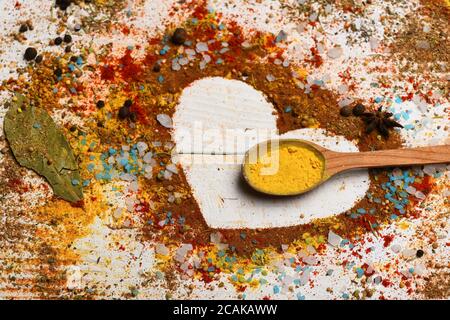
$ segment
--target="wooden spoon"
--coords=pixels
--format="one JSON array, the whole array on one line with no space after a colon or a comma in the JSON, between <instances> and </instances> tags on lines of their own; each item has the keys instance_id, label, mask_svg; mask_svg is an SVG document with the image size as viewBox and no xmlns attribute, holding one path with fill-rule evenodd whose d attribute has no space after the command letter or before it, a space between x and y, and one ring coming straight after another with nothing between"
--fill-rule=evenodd
<instances>
[{"instance_id":1,"label":"wooden spoon","mask_svg":"<svg viewBox=\"0 0 450 320\"><path fill-rule=\"evenodd\" d=\"M245 155L242 170L244 178L251 187L260 192L272 195L278 195L289 196L302 194L315 188L335 175L348 170L362 168L370 168L400 166L420 165L444 163L450 163L450 145L443 145L437 146L406 149L398 149L367 152L335 152L305 140L295 139L281 139L279 140L271 140L260 143L248 150ZM276 190L272 191L262 190L255 185L247 173L249 168L250 158L253 162L258 153L264 153L271 149L272 144L275 144L278 148L282 146L297 146L313 150L316 154L324 163L324 167L321 180L309 188L304 190L287 193L277 193Z\"/></svg>"}]
</instances>

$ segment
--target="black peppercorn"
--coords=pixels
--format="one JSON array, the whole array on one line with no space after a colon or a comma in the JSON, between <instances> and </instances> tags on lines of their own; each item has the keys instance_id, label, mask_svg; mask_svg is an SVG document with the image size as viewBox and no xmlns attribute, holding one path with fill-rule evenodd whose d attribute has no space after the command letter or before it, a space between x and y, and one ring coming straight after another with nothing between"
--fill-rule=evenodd
<instances>
[{"instance_id":1,"label":"black peppercorn","mask_svg":"<svg viewBox=\"0 0 450 320\"><path fill-rule=\"evenodd\" d=\"M28 26L26 24L22 24L19 29L20 34L21 33L25 33L24 32L28 31Z\"/></svg>"},{"instance_id":2,"label":"black peppercorn","mask_svg":"<svg viewBox=\"0 0 450 320\"><path fill-rule=\"evenodd\" d=\"M54 44L56 45L60 45L63 41L64 40L60 37L58 37L54 39Z\"/></svg>"},{"instance_id":3,"label":"black peppercorn","mask_svg":"<svg viewBox=\"0 0 450 320\"><path fill-rule=\"evenodd\" d=\"M152 70L155 72L160 72L161 68L161 65L158 63L157 63L153 66Z\"/></svg>"},{"instance_id":4,"label":"black peppercorn","mask_svg":"<svg viewBox=\"0 0 450 320\"><path fill-rule=\"evenodd\" d=\"M42 55L38 55L35 59L36 64L37 63L41 63L43 59L43 56Z\"/></svg>"},{"instance_id":5,"label":"black peppercorn","mask_svg":"<svg viewBox=\"0 0 450 320\"><path fill-rule=\"evenodd\" d=\"M64 42L68 43L72 42L72 37L68 34L67 33L64 37Z\"/></svg>"},{"instance_id":6,"label":"black peppercorn","mask_svg":"<svg viewBox=\"0 0 450 320\"><path fill-rule=\"evenodd\" d=\"M61 77L62 75L62 70L60 68L56 68L58 69L55 69L54 73L57 77Z\"/></svg>"},{"instance_id":7,"label":"black peppercorn","mask_svg":"<svg viewBox=\"0 0 450 320\"><path fill-rule=\"evenodd\" d=\"M67 53L71 52L71 46L66 46L65 49L66 54Z\"/></svg>"},{"instance_id":8,"label":"black peppercorn","mask_svg":"<svg viewBox=\"0 0 450 320\"><path fill-rule=\"evenodd\" d=\"M177 44L175 45L180 45L184 44L187 38L187 33L185 29L181 28L177 28L174 32L171 38L172 43Z\"/></svg>"},{"instance_id":9,"label":"black peppercorn","mask_svg":"<svg viewBox=\"0 0 450 320\"><path fill-rule=\"evenodd\" d=\"M131 108L124 106L120 108L118 113L118 117L123 120L124 119L128 118L130 114L130 109Z\"/></svg>"},{"instance_id":10,"label":"black peppercorn","mask_svg":"<svg viewBox=\"0 0 450 320\"><path fill-rule=\"evenodd\" d=\"M31 61L35 59L37 55L37 50L34 48L30 47L25 50L24 59L28 61Z\"/></svg>"},{"instance_id":11,"label":"black peppercorn","mask_svg":"<svg viewBox=\"0 0 450 320\"><path fill-rule=\"evenodd\" d=\"M424 254L424 251L420 249L418 251L417 249L416 256L417 258L421 258Z\"/></svg>"},{"instance_id":12,"label":"black peppercorn","mask_svg":"<svg viewBox=\"0 0 450 320\"><path fill-rule=\"evenodd\" d=\"M130 108L131 107L133 103L131 99L127 99L124 103L124 107Z\"/></svg>"},{"instance_id":13,"label":"black peppercorn","mask_svg":"<svg viewBox=\"0 0 450 320\"><path fill-rule=\"evenodd\" d=\"M97 108L101 109L102 108L105 106L105 102L102 100L98 100L96 104Z\"/></svg>"},{"instance_id":14,"label":"black peppercorn","mask_svg":"<svg viewBox=\"0 0 450 320\"><path fill-rule=\"evenodd\" d=\"M365 106L363 104L359 103L358 104L357 103L353 109L353 113L355 116L359 116L363 114L365 111Z\"/></svg>"},{"instance_id":15,"label":"black peppercorn","mask_svg":"<svg viewBox=\"0 0 450 320\"><path fill-rule=\"evenodd\" d=\"M352 109L354 109L350 106L345 106L340 109L340 115L344 117L347 117L351 115L352 113Z\"/></svg>"},{"instance_id":16,"label":"black peppercorn","mask_svg":"<svg viewBox=\"0 0 450 320\"><path fill-rule=\"evenodd\" d=\"M72 1L73 0L56 0L56 6L57 6L62 10L64 11L65 10L69 7Z\"/></svg>"}]
</instances>

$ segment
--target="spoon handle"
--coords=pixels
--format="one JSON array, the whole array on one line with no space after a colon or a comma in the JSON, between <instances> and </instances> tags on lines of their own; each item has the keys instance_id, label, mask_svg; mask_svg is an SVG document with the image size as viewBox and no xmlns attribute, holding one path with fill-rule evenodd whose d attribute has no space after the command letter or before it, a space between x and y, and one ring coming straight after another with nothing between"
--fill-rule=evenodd
<instances>
[{"instance_id":1,"label":"spoon handle","mask_svg":"<svg viewBox=\"0 0 450 320\"><path fill-rule=\"evenodd\" d=\"M327 152L326 156L327 162L326 166L328 174L332 175L346 170L358 168L370 168L394 166L419 165L445 163L450 163L450 145L441 145L439 146L425 147L405 149L401 149L385 150L369 152L351 153Z\"/></svg>"}]
</instances>

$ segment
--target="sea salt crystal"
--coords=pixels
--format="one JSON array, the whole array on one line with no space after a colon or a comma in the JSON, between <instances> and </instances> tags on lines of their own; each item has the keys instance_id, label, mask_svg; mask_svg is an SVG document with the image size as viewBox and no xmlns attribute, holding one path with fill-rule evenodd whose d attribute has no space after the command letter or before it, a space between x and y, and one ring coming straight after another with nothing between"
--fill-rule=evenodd
<instances>
[{"instance_id":1,"label":"sea salt crystal","mask_svg":"<svg viewBox=\"0 0 450 320\"><path fill-rule=\"evenodd\" d=\"M178 62L174 61L172 63L172 67L171 67L173 71L179 71L181 68L180 64Z\"/></svg>"},{"instance_id":2,"label":"sea salt crystal","mask_svg":"<svg viewBox=\"0 0 450 320\"><path fill-rule=\"evenodd\" d=\"M412 195L414 195L416 192L417 191L415 187L411 186L409 186L405 189L406 191L407 192Z\"/></svg>"},{"instance_id":3,"label":"sea salt crystal","mask_svg":"<svg viewBox=\"0 0 450 320\"><path fill-rule=\"evenodd\" d=\"M122 217L123 209L124 208L117 208L113 213L113 218L116 220L120 219Z\"/></svg>"},{"instance_id":4,"label":"sea salt crystal","mask_svg":"<svg viewBox=\"0 0 450 320\"><path fill-rule=\"evenodd\" d=\"M215 244L218 244L222 242L222 238L223 238L222 234L219 232L215 232L210 234L210 241Z\"/></svg>"},{"instance_id":5,"label":"sea salt crystal","mask_svg":"<svg viewBox=\"0 0 450 320\"><path fill-rule=\"evenodd\" d=\"M318 263L318 259L316 257L312 256L308 256L302 259L304 263L308 264L309 265L316 265Z\"/></svg>"},{"instance_id":6,"label":"sea salt crystal","mask_svg":"<svg viewBox=\"0 0 450 320\"><path fill-rule=\"evenodd\" d=\"M163 244L156 244L155 251L157 254L164 255L168 255L169 253L169 249Z\"/></svg>"},{"instance_id":7,"label":"sea salt crystal","mask_svg":"<svg viewBox=\"0 0 450 320\"><path fill-rule=\"evenodd\" d=\"M309 17L309 20L312 22L317 20L318 14L317 12L313 12Z\"/></svg>"},{"instance_id":8,"label":"sea salt crystal","mask_svg":"<svg viewBox=\"0 0 450 320\"><path fill-rule=\"evenodd\" d=\"M143 142L138 142L136 145L137 148L140 156L142 156L144 153L148 148L148 147L147 143Z\"/></svg>"},{"instance_id":9,"label":"sea salt crystal","mask_svg":"<svg viewBox=\"0 0 450 320\"><path fill-rule=\"evenodd\" d=\"M427 165L425 166L424 167L423 172L428 175L431 176L433 176L436 172L436 166L432 165Z\"/></svg>"},{"instance_id":10,"label":"sea salt crystal","mask_svg":"<svg viewBox=\"0 0 450 320\"><path fill-rule=\"evenodd\" d=\"M175 260L179 262L183 262L188 252L193 250L193 246L190 244L182 244L176 251L175 256Z\"/></svg>"},{"instance_id":11,"label":"sea salt crystal","mask_svg":"<svg viewBox=\"0 0 450 320\"><path fill-rule=\"evenodd\" d=\"M153 153L152 152L148 152L144 155L143 160L146 163L150 163L153 158L151 157L153 157Z\"/></svg>"},{"instance_id":12,"label":"sea salt crystal","mask_svg":"<svg viewBox=\"0 0 450 320\"><path fill-rule=\"evenodd\" d=\"M119 176L120 179L124 181L132 181L136 179L136 176L133 175L128 173L121 173Z\"/></svg>"},{"instance_id":13,"label":"sea salt crystal","mask_svg":"<svg viewBox=\"0 0 450 320\"><path fill-rule=\"evenodd\" d=\"M164 172L164 179L169 180L172 178L172 173L170 171L166 170Z\"/></svg>"},{"instance_id":14,"label":"sea salt crystal","mask_svg":"<svg viewBox=\"0 0 450 320\"><path fill-rule=\"evenodd\" d=\"M351 98L345 98L341 100L340 100L338 104L340 108L341 107L342 107L352 104L354 100Z\"/></svg>"},{"instance_id":15,"label":"sea salt crystal","mask_svg":"<svg viewBox=\"0 0 450 320\"><path fill-rule=\"evenodd\" d=\"M393 171L393 176L395 177L399 177L403 176L403 173L401 169L397 168L396 167Z\"/></svg>"},{"instance_id":16,"label":"sea salt crystal","mask_svg":"<svg viewBox=\"0 0 450 320\"><path fill-rule=\"evenodd\" d=\"M158 122L163 126L167 128L172 128L173 126L172 120L171 117L166 114L158 114L157 117L156 116Z\"/></svg>"},{"instance_id":17,"label":"sea salt crystal","mask_svg":"<svg viewBox=\"0 0 450 320\"><path fill-rule=\"evenodd\" d=\"M419 191L417 191L414 195L415 197L421 200L425 199L426 197L423 192Z\"/></svg>"},{"instance_id":18,"label":"sea salt crystal","mask_svg":"<svg viewBox=\"0 0 450 320\"><path fill-rule=\"evenodd\" d=\"M417 264L414 268L414 270L415 274L416 274L420 276L424 275L424 274L426 270L426 266L422 264Z\"/></svg>"},{"instance_id":19,"label":"sea salt crystal","mask_svg":"<svg viewBox=\"0 0 450 320\"><path fill-rule=\"evenodd\" d=\"M340 47L334 47L329 50L327 54L331 59L336 59L340 57L343 53L343 49Z\"/></svg>"},{"instance_id":20,"label":"sea salt crystal","mask_svg":"<svg viewBox=\"0 0 450 320\"><path fill-rule=\"evenodd\" d=\"M424 40L420 40L416 42L416 46L417 48L426 50L430 49L430 45L428 41Z\"/></svg>"},{"instance_id":21,"label":"sea salt crystal","mask_svg":"<svg viewBox=\"0 0 450 320\"><path fill-rule=\"evenodd\" d=\"M401 250L401 246L397 244L391 246L391 250L395 253L399 253Z\"/></svg>"},{"instance_id":22,"label":"sea salt crystal","mask_svg":"<svg viewBox=\"0 0 450 320\"><path fill-rule=\"evenodd\" d=\"M340 84L342 85L339 85L337 89L338 89L338 93L340 94L344 94L348 92L348 86L344 84Z\"/></svg>"},{"instance_id":23,"label":"sea salt crystal","mask_svg":"<svg viewBox=\"0 0 450 320\"><path fill-rule=\"evenodd\" d=\"M200 53L200 52L204 52L208 51L208 47L207 43L201 42L200 42L196 44L196 51Z\"/></svg>"},{"instance_id":24,"label":"sea salt crystal","mask_svg":"<svg viewBox=\"0 0 450 320\"><path fill-rule=\"evenodd\" d=\"M416 254L416 250L412 249L406 249L402 251L402 255L407 259L414 257Z\"/></svg>"},{"instance_id":25,"label":"sea salt crystal","mask_svg":"<svg viewBox=\"0 0 450 320\"><path fill-rule=\"evenodd\" d=\"M134 192L136 192L134 193L138 192L139 188L138 182L136 180L132 182L129 187L129 191Z\"/></svg>"},{"instance_id":26,"label":"sea salt crystal","mask_svg":"<svg viewBox=\"0 0 450 320\"><path fill-rule=\"evenodd\" d=\"M369 41L371 49L372 50L376 50L379 46L380 42L377 38L373 37L370 37Z\"/></svg>"},{"instance_id":27,"label":"sea salt crystal","mask_svg":"<svg viewBox=\"0 0 450 320\"><path fill-rule=\"evenodd\" d=\"M302 273L302 274L299 279L299 282L300 286L303 286L307 284L309 280L310 274L310 270L308 269L306 270Z\"/></svg>"},{"instance_id":28,"label":"sea salt crystal","mask_svg":"<svg viewBox=\"0 0 450 320\"><path fill-rule=\"evenodd\" d=\"M341 243L342 239L341 237L330 230L328 236L328 243L331 245L336 247L337 246Z\"/></svg>"},{"instance_id":29,"label":"sea salt crystal","mask_svg":"<svg viewBox=\"0 0 450 320\"><path fill-rule=\"evenodd\" d=\"M174 164L170 164L166 166L166 169L170 171L175 174L178 174L178 169Z\"/></svg>"},{"instance_id":30,"label":"sea salt crystal","mask_svg":"<svg viewBox=\"0 0 450 320\"><path fill-rule=\"evenodd\" d=\"M183 66L188 64L189 63L189 59L185 57L184 57L180 59L179 59L178 63Z\"/></svg>"},{"instance_id":31,"label":"sea salt crystal","mask_svg":"<svg viewBox=\"0 0 450 320\"><path fill-rule=\"evenodd\" d=\"M190 49L186 49L185 52L187 55L192 57L192 58L197 54L195 50L188 48Z\"/></svg>"}]
</instances>

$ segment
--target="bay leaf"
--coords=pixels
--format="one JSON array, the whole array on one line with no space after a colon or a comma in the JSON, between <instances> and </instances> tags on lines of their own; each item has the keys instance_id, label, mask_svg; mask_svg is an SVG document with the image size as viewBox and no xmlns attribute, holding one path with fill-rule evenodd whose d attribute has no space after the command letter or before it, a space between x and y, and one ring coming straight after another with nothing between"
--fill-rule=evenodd
<instances>
[{"instance_id":1,"label":"bay leaf","mask_svg":"<svg viewBox=\"0 0 450 320\"><path fill-rule=\"evenodd\" d=\"M19 164L25 167L33 170L46 179L52 187L55 194L64 199L71 202L77 202L83 198L83 194L79 169L70 145L61 131L50 116L44 109L36 107L30 105L28 100L22 95L16 94L16 101L12 101L4 120L4 128L5 134L14 155Z\"/></svg>"}]
</instances>

